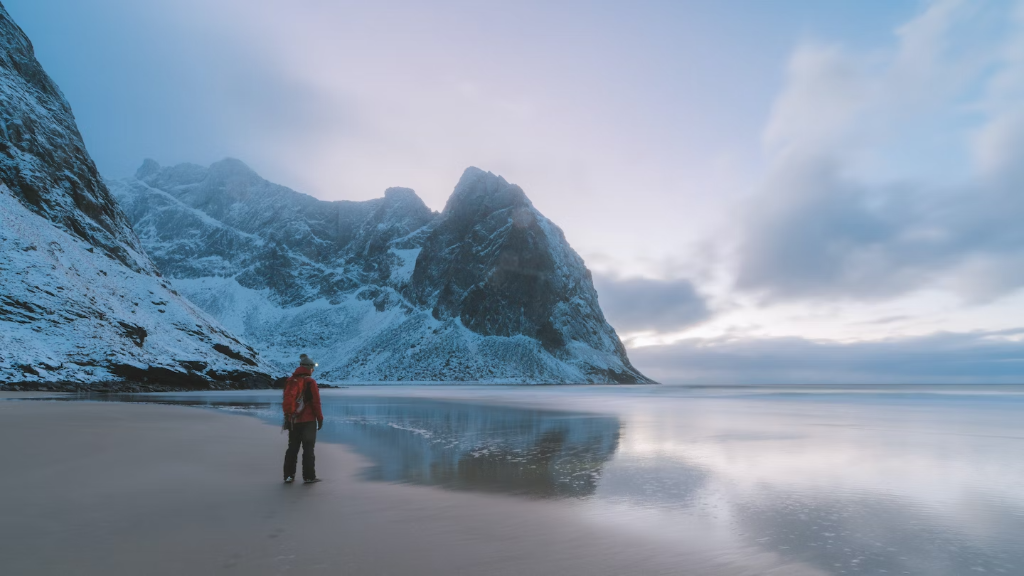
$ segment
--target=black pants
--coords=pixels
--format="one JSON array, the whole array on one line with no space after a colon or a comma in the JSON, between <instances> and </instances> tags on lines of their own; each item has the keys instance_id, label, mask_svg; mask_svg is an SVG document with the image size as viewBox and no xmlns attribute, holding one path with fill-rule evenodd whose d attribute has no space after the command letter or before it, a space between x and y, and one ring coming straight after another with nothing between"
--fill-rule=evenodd
<instances>
[{"instance_id":1,"label":"black pants","mask_svg":"<svg viewBox=\"0 0 1024 576\"><path fill-rule=\"evenodd\" d=\"M295 423L289 431L288 448L285 455L284 466L284 474L286 478L295 476L299 449L301 445L303 451L302 462L302 475L304 480L316 479L314 447L316 441L317 425L315 421L308 422Z\"/></svg>"}]
</instances>

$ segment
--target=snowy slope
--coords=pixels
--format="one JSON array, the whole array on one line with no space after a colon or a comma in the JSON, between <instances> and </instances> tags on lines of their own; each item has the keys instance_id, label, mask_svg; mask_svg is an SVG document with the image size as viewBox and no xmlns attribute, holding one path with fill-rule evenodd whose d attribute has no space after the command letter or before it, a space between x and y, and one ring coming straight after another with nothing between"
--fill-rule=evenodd
<instances>
[{"instance_id":1,"label":"snowy slope","mask_svg":"<svg viewBox=\"0 0 1024 576\"><path fill-rule=\"evenodd\" d=\"M649 381L630 365L623 346L601 312L588 270L557 228L534 208L521 189L492 174L472 167L466 171L442 214L431 212L411 189L391 188L383 198L361 202L325 202L265 181L238 160L226 159L207 168L188 164L164 168L147 159L134 178L108 182L149 254L186 297L260 350L262 356L286 371L303 351L316 357L324 381L473 381L502 383L639 382Z\"/></svg>"},{"instance_id":2,"label":"snowy slope","mask_svg":"<svg viewBox=\"0 0 1024 576\"><path fill-rule=\"evenodd\" d=\"M256 353L175 292L146 255L128 221L107 189L86 151L67 101L36 61L30 41L0 5L0 384L36 387L56 383L84 385L132 382L168 387L201 387L255 386L268 384L271 367L259 359Z\"/></svg>"}]
</instances>

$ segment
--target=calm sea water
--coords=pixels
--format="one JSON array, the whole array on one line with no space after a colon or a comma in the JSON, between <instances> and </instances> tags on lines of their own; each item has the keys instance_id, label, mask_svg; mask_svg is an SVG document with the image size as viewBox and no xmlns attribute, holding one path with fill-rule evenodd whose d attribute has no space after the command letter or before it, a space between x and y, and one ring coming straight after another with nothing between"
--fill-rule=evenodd
<instances>
[{"instance_id":1,"label":"calm sea water","mask_svg":"<svg viewBox=\"0 0 1024 576\"><path fill-rule=\"evenodd\" d=\"M571 509L615 529L646 534L652 542L668 546L685 539L723 557L763 555L768 563L798 564L825 574L1024 574L1024 387L795 387L789 388L583 387L430 387L359 387L322 391L326 421L318 440L346 444L373 463L359 474L367 481L420 484L445 489L568 501ZM126 397L121 400L197 405L252 415L275 425L280 422L280 392L168 394Z\"/></svg>"}]
</instances>

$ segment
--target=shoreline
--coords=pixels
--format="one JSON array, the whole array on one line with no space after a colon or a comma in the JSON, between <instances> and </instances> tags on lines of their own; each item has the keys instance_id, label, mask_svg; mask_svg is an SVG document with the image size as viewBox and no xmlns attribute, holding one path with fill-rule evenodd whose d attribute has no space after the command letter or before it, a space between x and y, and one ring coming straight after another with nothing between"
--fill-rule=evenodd
<instances>
[{"instance_id":1,"label":"shoreline","mask_svg":"<svg viewBox=\"0 0 1024 576\"><path fill-rule=\"evenodd\" d=\"M317 443L317 469L324 482L314 485L284 485L280 480L285 438L277 428L250 417L165 405L74 402L0 402L0 433L9 440L0 444L0 493L10 495L0 518L0 551L5 572L20 574L207 573L224 571L240 574L569 574L796 574L791 565L714 558L684 542L652 542L583 512L573 501L547 500L443 490L439 488L365 481L356 476L369 462L343 445Z\"/></svg>"},{"instance_id":2,"label":"shoreline","mask_svg":"<svg viewBox=\"0 0 1024 576\"><path fill-rule=\"evenodd\" d=\"M230 381L206 383L202 386L185 386L137 381L113 381L89 383L24 381L0 383L0 392L108 393L120 394L129 393L204 392L231 391L282 390L288 377L282 377L271 381L268 385L253 386L240 382ZM409 386L498 386L521 387L600 386L613 386L626 388L663 385L657 382L645 383L571 383L484 382L476 381L376 381L374 382L346 382L318 383L319 389L338 389L363 386L370 387Z\"/></svg>"},{"instance_id":3,"label":"shoreline","mask_svg":"<svg viewBox=\"0 0 1024 576\"><path fill-rule=\"evenodd\" d=\"M22 381L0 384L0 392L47 392L72 393L148 393L171 392L198 392L244 390L262 390L275 389L274 383L264 386L250 386L242 383L228 382L209 384L205 387L189 386L180 386L147 382L121 381L98 382L86 384L75 382L44 382Z\"/></svg>"}]
</instances>

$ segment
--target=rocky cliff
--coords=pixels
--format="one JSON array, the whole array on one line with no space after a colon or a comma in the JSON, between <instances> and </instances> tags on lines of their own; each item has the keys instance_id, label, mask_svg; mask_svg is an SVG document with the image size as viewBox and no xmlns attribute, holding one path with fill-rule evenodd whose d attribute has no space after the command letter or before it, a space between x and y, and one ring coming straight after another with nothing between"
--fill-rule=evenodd
<instances>
[{"instance_id":1,"label":"rocky cliff","mask_svg":"<svg viewBox=\"0 0 1024 576\"><path fill-rule=\"evenodd\" d=\"M68 102L37 61L30 41L0 4L0 384L7 387L86 386L115 386L197 388L267 385L271 368L254 351L176 293L146 254L126 218L99 175L86 150Z\"/></svg>"},{"instance_id":2,"label":"rocky cliff","mask_svg":"<svg viewBox=\"0 0 1024 576\"><path fill-rule=\"evenodd\" d=\"M362 202L322 201L264 180L238 160L228 159L206 167L187 164L164 168L148 159L133 178L109 183L148 253L185 296L257 348L282 371L291 368L300 351L314 355L320 364L320 377L327 381L456 381L549 383L648 382L631 364L613 328L604 319L588 269L567 242L561 230L535 209L521 188L474 167L466 170L441 214L430 211L411 189L390 188L382 198Z\"/></svg>"}]
</instances>

